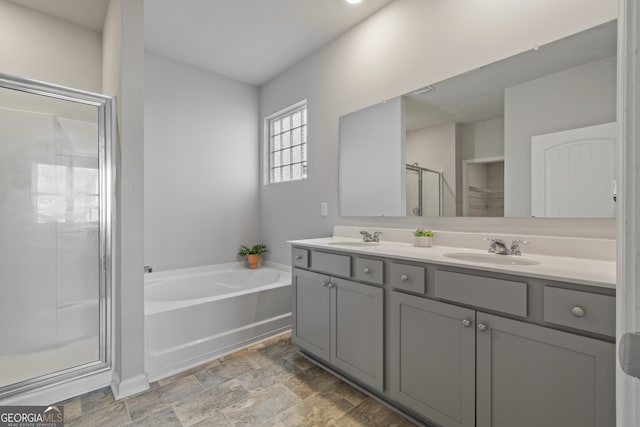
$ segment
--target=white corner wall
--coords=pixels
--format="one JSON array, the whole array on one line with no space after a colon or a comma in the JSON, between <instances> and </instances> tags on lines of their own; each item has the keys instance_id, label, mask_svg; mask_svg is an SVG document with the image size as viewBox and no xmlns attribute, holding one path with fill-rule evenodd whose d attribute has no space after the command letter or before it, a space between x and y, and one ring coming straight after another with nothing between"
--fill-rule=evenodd
<instances>
[{"instance_id":1,"label":"white corner wall","mask_svg":"<svg viewBox=\"0 0 640 427\"><path fill-rule=\"evenodd\" d=\"M366 226L427 226L432 228L490 232L495 231L532 234L597 235L615 237L615 222L610 220L498 219L439 218L404 218L338 217L338 117L342 115L529 49L617 18L617 0L567 0L560 2L549 0L493 0L478 2L463 0L396 0L319 51L260 88L260 116L264 117L302 99L307 99L309 123L309 159L307 180L274 186L263 186L260 193L261 225L262 240L272 248L271 260L284 263L290 263L290 247L285 240L330 235L335 224L354 224ZM320 217L320 201L329 201L329 217Z\"/></svg>"},{"instance_id":2,"label":"white corner wall","mask_svg":"<svg viewBox=\"0 0 640 427\"><path fill-rule=\"evenodd\" d=\"M145 84L144 235L144 262L156 271L238 261L237 252L241 244L252 245L259 242L259 205L258 196L259 170L258 141L259 121L257 88L172 59L154 52L145 51Z\"/></svg>"},{"instance_id":3,"label":"white corner wall","mask_svg":"<svg viewBox=\"0 0 640 427\"><path fill-rule=\"evenodd\" d=\"M97 93L101 93L102 67L102 38L100 33L67 22L32 10L4 0L0 0L0 72L26 78L38 80Z\"/></svg>"},{"instance_id":4,"label":"white corner wall","mask_svg":"<svg viewBox=\"0 0 640 427\"><path fill-rule=\"evenodd\" d=\"M149 387L144 368L144 306L143 247L144 135L144 81L144 36L143 32L144 12L144 0L110 0L104 27L104 70L103 89L105 94L117 97L118 124L117 129L117 203L113 293L114 317L113 350L113 373L112 390L116 398L122 398L144 390Z\"/></svg>"}]
</instances>

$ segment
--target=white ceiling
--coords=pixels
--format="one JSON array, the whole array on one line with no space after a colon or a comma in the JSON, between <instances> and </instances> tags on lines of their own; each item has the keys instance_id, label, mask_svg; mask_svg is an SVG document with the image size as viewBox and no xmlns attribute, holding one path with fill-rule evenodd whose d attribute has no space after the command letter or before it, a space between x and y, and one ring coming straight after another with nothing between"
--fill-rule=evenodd
<instances>
[{"instance_id":1,"label":"white ceiling","mask_svg":"<svg viewBox=\"0 0 640 427\"><path fill-rule=\"evenodd\" d=\"M343 0L145 0L145 44L146 48L193 65L198 66L249 84L261 85L309 55L388 4L394 0L364 0L358 5L350 5ZM8 0L14 3L96 31L102 31L105 16L109 0Z\"/></svg>"},{"instance_id":2,"label":"white ceiling","mask_svg":"<svg viewBox=\"0 0 640 427\"><path fill-rule=\"evenodd\" d=\"M101 32L103 27L104 20L109 0L8 0L14 3L48 15L56 17L92 30Z\"/></svg>"},{"instance_id":3,"label":"white ceiling","mask_svg":"<svg viewBox=\"0 0 640 427\"><path fill-rule=\"evenodd\" d=\"M204 68L249 84L260 85L268 81L312 53L394 0L364 0L360 5L350 5L342 0L153 0L145 2L145 45L148 49L199 67Z\"/></svg>"}]
</instances>

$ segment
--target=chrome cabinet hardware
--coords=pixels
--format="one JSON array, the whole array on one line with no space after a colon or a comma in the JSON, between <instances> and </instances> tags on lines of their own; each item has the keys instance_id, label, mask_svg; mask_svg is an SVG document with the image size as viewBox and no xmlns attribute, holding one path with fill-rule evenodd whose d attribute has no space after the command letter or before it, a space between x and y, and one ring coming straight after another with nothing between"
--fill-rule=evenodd
<instances>
[{"instance_id":1,"label":"chrome cabinet hardware","mask_svg":"<svg viewBox=\"0 0 640 427\"><path fill-rule=\"evenodd\" d=\"M488 327L487 325L483 323L479 323L477 327L478 330L482 332L487 331Z\"/></svg>"},{"instance_id":2,"label":"chrome cabinet hardware","mask_svg":"<svg viewBox=\"0 0 640 427\"><path fill-rule=\"evenodd\" d=\"M403 281L408 281L408 276L403 274L402 276L401 274L400 280Z\"/></svg>"},{"instance_id":3,"label":"chrome cabinet hardware","mask_svg":"<svg viewBox=\"0 0 640 427\"><path fill-rule=\"evenodd\" d=\"M574 306L571 310L572 314L576 317L582 317L585 315L585 311L582 307L578 306Z\"/></svg>"},{"instance_id":4,"label":"chrome cabinet hardware","mask_svg":"<svg viewBox=\"0 0 640 427\"><path fill-rule=\"evenodd\" d=\"M461 322L464 327L469 327L473 324L472 323L471 321L467 319L463 319L462 322Z\"/></svg>"}]
</instances>

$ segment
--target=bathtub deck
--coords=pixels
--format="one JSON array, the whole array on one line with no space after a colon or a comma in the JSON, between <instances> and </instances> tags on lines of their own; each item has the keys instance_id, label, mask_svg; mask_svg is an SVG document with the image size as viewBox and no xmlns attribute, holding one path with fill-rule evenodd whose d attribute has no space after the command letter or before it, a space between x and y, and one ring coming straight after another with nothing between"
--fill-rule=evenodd
<instances>
[{"instance_id":1,"label":"bathtub deck","mask_svg":"<svg viewBox=\"0 0 640 427\"><path fill-rule=\"evenodd\" d=\"M152 388L146 392L115 402L109 388L104 389L64 402L65 426L112 426L125 425L148 426L184 426L201 425L232 426L236 425L295 426L318 425L353 426L414 426L409 421L298 355L287 334L202 365L152 384Z\"/></svg>"}]
</instances>

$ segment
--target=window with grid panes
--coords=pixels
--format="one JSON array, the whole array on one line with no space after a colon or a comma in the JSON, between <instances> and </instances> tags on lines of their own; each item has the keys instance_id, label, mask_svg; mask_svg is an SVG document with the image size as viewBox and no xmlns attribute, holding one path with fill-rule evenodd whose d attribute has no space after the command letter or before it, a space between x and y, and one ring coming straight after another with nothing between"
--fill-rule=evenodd
<instances>
[{"instance_id":1,"label":"window with grid panes","mask_svg":"<svg viewBox=\"0 0 640 427\"><path fill-rule=\"evenodd\" d=\"M305 102L289 109L268 120L269 126L269 182L274 183L298 180L307 178L307 107Z\"/></svg>"}]
</instances>

